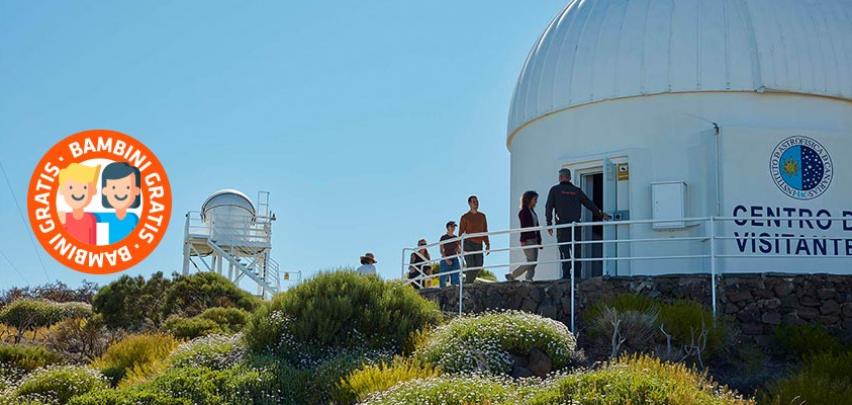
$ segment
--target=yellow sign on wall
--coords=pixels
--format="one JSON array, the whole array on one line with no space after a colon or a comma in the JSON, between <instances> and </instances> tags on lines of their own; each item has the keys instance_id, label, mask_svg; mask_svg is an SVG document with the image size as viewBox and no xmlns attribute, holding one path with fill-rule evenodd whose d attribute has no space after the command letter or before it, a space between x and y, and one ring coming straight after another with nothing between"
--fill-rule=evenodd
<instances>
[{"instance_id":1,"label":"yellow sign on wall","mask_svg":"<svg viewBox=\"0 0 852 405\"><path fill-rule=\"evenodd\" d=\"M617 180L620 181L628 180L629 178L629 167L628 163L621 163L617 165Z\"/></svg>"}]
</instances>

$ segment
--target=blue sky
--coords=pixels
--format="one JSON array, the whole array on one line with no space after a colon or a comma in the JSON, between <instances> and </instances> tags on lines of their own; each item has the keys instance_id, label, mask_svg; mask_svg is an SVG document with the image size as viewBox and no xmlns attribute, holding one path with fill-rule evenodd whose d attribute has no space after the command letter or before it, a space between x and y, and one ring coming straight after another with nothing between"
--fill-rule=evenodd
<instances>
[{"instance_id":1,"label":"blue sky","mask_svg":"<svg viewBox=\"0 0 852 405\"><path fill-rule=\"evenodd\" d=\"M531 45L565 1L316 1L46 2L0 0L0 158L14 192L0 179L0 289L59 280L74 285L85 279L105 284L116 276L88 276L63 267L30 242L31 228L20 219L14 199L26 210L26 188L35 164L55 141L84 129L107 128L125 132L143 141L164 163L174 192L173 217L165 238L154 253L126 274L179 271L184 212L197 209L209 193L222 188L238 188L254 198L259 190L271 191L271 207L276 213L273 255L285 268L312 271L357 264L359 254L371 250L378 256L380 273L388 278L400 275L400 250L423 236L432 241L443 233L443 223L464 213L468 194L478 194L492 229L506 228L510 214L509 154L505 146L506 119L514 83Z\"/></svg>"}]
</instances>

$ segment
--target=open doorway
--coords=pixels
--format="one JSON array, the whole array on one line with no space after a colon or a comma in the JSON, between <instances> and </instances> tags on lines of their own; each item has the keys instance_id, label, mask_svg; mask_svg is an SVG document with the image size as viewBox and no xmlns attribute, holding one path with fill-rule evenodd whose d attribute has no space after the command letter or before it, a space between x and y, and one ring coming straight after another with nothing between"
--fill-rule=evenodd
<instances>
[{"instance_id":1,"label":"open doorway","mask_svg":"<svg viewBox=\"0 0 852 405\"><path fill-rule=\"evenodd\" d=\"M574 184L582 190L594 204L617 220L629 220L628 186L629 172L625 154L605 157L597 156L575 158L568 162L563 163L562 167L572 169L574 176ZM592 259L581 263L581 277L586 278L607 275L629 274L629 261L607 260L605 259L619 257L619 245L615 243L604 243L604 241L614 241L621 237L629 238L629 225L607 226L596 224L592 226L584 227L580 236L584 242L578 252L585 259ZM601 218L595 218L591 211L582 208L580 221L585 222L600 222Z\"/></svg>"},{"instance_id":2,"label":"open doorway","mask_svg":"<svg viewBox=\"0 0 852 405\"><path fill-rule=\"evenodd\" d=\"M604 207L604 175L601 168L580 172L580 180L578 185L583 191L594 203L597 207ZM603 275L603 264L601 260L594 260L590 261L585 261L582 266L582 279L597 277ZM600 225L583 227L582 232L582 240L590 242L599 241L603 241L604 231L604 227ZM603 243L585 243L582 248L582 257L592 259L592 258L599 259L603 257ZM582 211L582 222L595 222L600 221L600 218L595 218L591 211L584 208Z\"/></svg>"}]
</instances>

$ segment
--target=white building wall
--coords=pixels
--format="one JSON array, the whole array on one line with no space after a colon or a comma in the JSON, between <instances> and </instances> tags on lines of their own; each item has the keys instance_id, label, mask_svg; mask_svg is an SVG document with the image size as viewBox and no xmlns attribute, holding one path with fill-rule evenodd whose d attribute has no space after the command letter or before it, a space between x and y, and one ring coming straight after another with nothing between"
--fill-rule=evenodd
<instances>
[{"instance_id":1,"label":"white building wall","mask_svg":"<svg viewBox=\"0 0 852 405\"><path fill-rule=\"evenodd\" d=\"M631 97L582 105L541 117L520 128L511 140L511 185L510 206L515 207L522 191L533 189L541 195L538 212L543 223L546 193L556 181L556 170L573 162L625 156L631 166L628 184L619 184L619 193L627 189L629 206L618 206L620 210L629 209L631 219L648 219L651 215L650 183L660 181L685 181L687 185L687 216L715 216L717 194L721 202L720 215L730 216L735 205L744 204L824 208L839 216L852 209L852 184L848 175L852 170L847 158L852 152L852 102L840 99L784 93L720 92L694 92ZM829 189L817 199L802 202L783 195L774 184L768 170L770 154L776 144L790 134L803 134L819 140L832 154L835 176ZM844 259L774 260L755 259L721 263L720 271L749 271L850 272L850 256ZM636 261L627 266L619 265L619 275L705 272L710 262L704 258L662 261ZM705 242L633 244L628 251L621 249L619 255L642 256L704 254L708 250ZM647 225L636 225L620 230L619 237L644 238L667 236L697 236L705 234L704 224L678 231L654 231ZM716 191L715 133L713 122L720 126L722 190ZM539 265L536 279L551 279L559 276L557 265ZM852 231L845 231L839 224L820 235L852 239ZM545 248L540 261L555 260L558 255L556 248ZM723 254L737 248L734 240L719 245ZM520 226L514 208L510 217L512 227ZM519 250L512 255L512 262L523 260ZM545 235L545 242L555 243L555 238ZM724 232L729 235L735 229L727 228Z\"/></svg>"}]
</instances>

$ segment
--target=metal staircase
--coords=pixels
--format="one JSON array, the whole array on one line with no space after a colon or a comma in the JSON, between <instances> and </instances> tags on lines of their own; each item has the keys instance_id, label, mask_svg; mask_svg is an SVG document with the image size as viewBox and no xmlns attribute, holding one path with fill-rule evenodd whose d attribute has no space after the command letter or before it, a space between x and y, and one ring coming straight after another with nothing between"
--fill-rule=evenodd
<instances>
[{"instance_id":1,"label":"metal staircase","mask_svg":"<svg viewBox=\"0 0 852 405\"><path fill-rule=\"evenodd\" d=\"M208 239L207 242L208 246L221 257L228 261L232 268L236 269L236 275L229 271L229 278L237 285L243 276L247 276L257 284L259 289L258 295L263 296L274 294L280 290L280 283L279 268L277 263L266 255L260 258L251 256L242 256L233 254L224 248L218 245L215 241Z\"/></svg>"},{"instance_id":2,"label":"metal staircase","mask_svg":"<svg viewBox=\"0 0 852 405\"><path fill-rule=\"evenodd\" d=\"M281 290L281 275L278 262L271 258L271 243L272 223L276 218L269 212L269 192L261 192L258 196L257 212L240 211L238 216L219 212L205 216L203 212L193 211L187 213L185 228L183 274L188 275L191 267L199 271L211 271L225 276L237 285L246 277L257 286L257 294L264 297L275 294Z\"/></svg>"}]
</instances>

